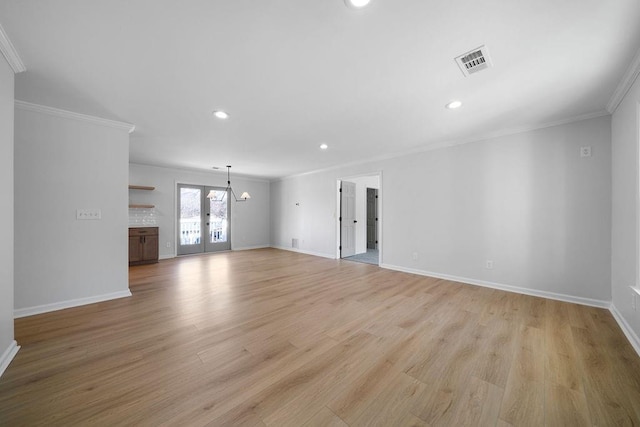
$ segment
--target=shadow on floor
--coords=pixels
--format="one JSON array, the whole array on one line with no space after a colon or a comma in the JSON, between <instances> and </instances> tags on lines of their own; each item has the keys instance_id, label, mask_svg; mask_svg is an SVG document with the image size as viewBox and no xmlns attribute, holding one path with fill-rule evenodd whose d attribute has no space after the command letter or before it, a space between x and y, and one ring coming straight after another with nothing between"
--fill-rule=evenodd
<instances>
[{"instance_id":1,"label":"shadow on floor","mask_svg":"<svg viewBox=\"0 0 640 427\"><path fill-rule=\"evenodd\" d=\"M370 264L375 265L379 265L379 253L378 249L367 249L367 252L348 257L342 258L345 260L358 262Z\"/></svg>"}]
</instances>

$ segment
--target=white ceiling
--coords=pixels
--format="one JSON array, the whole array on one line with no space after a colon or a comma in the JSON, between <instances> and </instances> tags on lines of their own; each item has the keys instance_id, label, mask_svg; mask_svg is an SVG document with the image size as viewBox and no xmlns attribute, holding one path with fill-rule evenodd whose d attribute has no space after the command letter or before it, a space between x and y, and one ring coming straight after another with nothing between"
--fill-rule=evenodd
<instances>
[{"instance_id":1,"label":"white ceiling","mask_svg":"<svg viewBox=\"0 0 640 427\"><path fill-rule=\"evenodd\" d=\"M342 0L90 0L0 0L0 21L28 69L16 77L16 99L136 124L131 140L130 160L135 163L203 169L231 164L235 173L273 178L480 137L509 129L532 127L602 112L640 45L640 2L636 0L373 0L365 10L349 10ZM488 47L495 67L465 78L453 60L456 56L484 44ZM226 122L212 118L211 112L222 108L232 116ZM451 99L463 100L463 107L452 112L443 107ZM329 144L329 151L319 151L321 142Z\"/></svg>"}]
</instances>

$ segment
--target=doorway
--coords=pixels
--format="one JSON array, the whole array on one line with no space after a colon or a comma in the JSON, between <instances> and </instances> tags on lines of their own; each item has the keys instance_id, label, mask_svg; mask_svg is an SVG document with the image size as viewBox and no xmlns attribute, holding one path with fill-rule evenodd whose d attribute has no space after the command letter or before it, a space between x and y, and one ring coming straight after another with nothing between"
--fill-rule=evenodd
<instances>
[{"instance_id":1,"label":"doorway","mask_svg":"<svg viewBox=\"0 0 640 427\"><path fill-rule=\"evenodd\" d=\"M177 254L182 255L230 250L231 246L230 226L231 216L228 191L222 187L216 187L178 184L177 195L177 205L178 209L177 216Z\"/></svg>"},{"instance_id":2,"label":"doorway","mask_svg":"<svg viewBox=\"0 0 640 427\"><path fill-rule=\"evenodd\" d=\"M378 189L372 188L367 188L366 191L367 197L366 208L367 226L367 249L371 249L378 250L378 235L377 231L378 213L377 215L378 205L377 201L378 197Z\"/></svg>"},{"instance_id":3,"label":"doorway","mask_svg":"<svg viewBox=\"0 0 640 427\"><path fill-rule=\"evenodd\" d=\"M379 265L381 259L380 252L380 237L381 221L379 203L380 198L381 174L345 178L338 181L338 257L347 260Z\"/></svg>"}]
</instances>

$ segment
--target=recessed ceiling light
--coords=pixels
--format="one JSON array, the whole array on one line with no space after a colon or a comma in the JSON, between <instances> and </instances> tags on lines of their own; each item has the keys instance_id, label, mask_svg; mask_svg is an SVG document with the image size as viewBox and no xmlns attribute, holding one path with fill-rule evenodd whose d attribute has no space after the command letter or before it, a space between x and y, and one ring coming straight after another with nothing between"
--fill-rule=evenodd
<instances>
[{"instance_id":1,"label":"recessed ceiling light","mask_svg":"<svg viewBox=\"0 0 640 427\"><path fill-rule=\"evenodd\" d=\"M454 109L458 108L462 106L462 102L457 100L453 100L445 105L446 108L449 109Z\"/></svg>"},{"instance_id":2,"label":"recessed ceiling light","mask_svg":"<svg viewBox=\"0 0 640 427\"><path fill-rule=\"evenodd\" d=\"M362 8L366 6L370 3L370 0L345 0L345 3L348 7L357 9Z\"/></svg>"},{"instance_id":3,"label":"recessed ceiling light","mask_svg":"<svg viewBox=\"0 0 640 427\"><path fill-rule=\"evenodd\" d=\"M325 143L324 143L320 145L320 149L324 150L328 149L328 145Z\"/></svg>"},{"instance_id":4,"label":"recessed ceiling light","mask_svg":"<svg viewBox=\"0 0 640 427\"><path fill-rule=\"evenodd\" d=\"M214 116L220 119L226 119L230 116L225 111L219 110L217 110L213 112L213 114Z\"/></svg>"}]
</instances>

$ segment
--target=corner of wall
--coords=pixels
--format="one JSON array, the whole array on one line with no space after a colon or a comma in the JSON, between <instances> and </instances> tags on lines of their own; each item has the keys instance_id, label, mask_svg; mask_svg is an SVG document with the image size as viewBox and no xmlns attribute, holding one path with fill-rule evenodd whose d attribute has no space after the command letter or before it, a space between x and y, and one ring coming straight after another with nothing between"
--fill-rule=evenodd
<instances>
[{"instance_id":1,"label":"corner of wall","mask_svg":"<svg viewBox=\"0 0 640 427\"><path fill-rule=\"evenodd\" d=\"M638 355L640 356L640 339L628 323L622 314L619 312L614 303L612 303L609 308L614 318L633 347Z\"/></svg>"},{"instance_id":2,"label":"corner of wall","mask_svg":"<svg viewBox=\"0 0 640 427\"><path fill-rule=\"evenodd\" d=\"M20 347L14 339L0 357L0 377L2 375L13 359L19 350Z\"/></svg>"}]
</instances>

